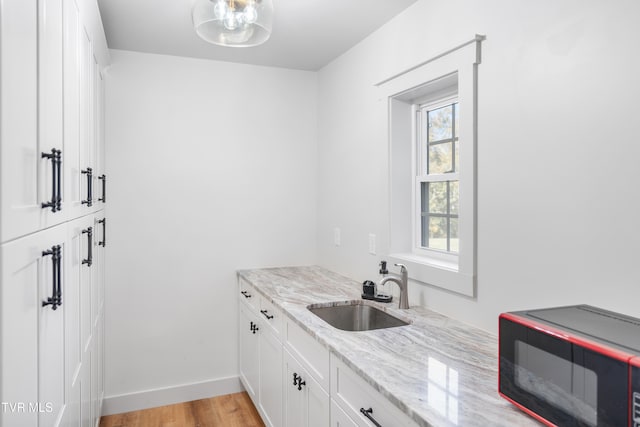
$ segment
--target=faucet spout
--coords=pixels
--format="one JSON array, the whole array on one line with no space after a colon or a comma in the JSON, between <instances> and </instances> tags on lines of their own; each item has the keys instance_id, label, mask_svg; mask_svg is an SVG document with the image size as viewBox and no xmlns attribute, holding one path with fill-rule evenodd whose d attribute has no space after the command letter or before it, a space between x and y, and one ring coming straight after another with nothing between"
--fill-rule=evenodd
<instances>
[{"instance_id":1,"label":"faucet spout","mask_svg":"<svg viewBox=\"0 0 640 427\"><path fill-rule=\"evenodd\" d=\"M408 272L405 265L401 264L396 264L394 265L400 267L400 276L395 275L391 276L391 275L385 277L380 281L379 286L386 284L387 282L391 282L396 283L399 287L400 291L399 308L402 309L409 309L408 298Z\"/></svg>"}]
</instances>

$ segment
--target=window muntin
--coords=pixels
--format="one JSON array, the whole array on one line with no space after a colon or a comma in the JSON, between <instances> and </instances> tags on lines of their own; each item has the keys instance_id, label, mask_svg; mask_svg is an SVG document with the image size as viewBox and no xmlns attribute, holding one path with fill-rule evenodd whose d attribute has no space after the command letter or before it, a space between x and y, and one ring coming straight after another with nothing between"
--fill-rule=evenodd
<instances>
[{"instance_id":1,"label":"window muntin","mask_svg":"<svg viewBox=\"0 0 640 427\"><path fill-rule=\"evenodd\" d=\"M420 253L425 251L438 251L451 256L456 256L459 251L459 235L458 231L459 211L459 141L458 136L459 106L456 98L449 98L417 106L417 151L419 161L416 168L416 205L419 209L415 223L416 235L415 251Z\"/></svg>"}]
</instances>

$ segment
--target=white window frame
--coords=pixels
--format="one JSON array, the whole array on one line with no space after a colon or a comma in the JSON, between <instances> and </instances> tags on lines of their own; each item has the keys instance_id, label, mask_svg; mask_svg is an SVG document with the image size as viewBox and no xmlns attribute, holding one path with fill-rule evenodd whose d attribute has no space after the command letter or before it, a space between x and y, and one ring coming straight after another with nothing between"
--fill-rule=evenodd
<instances>
[{"instance_id":1,"label":"white window frame","mask_svg":"<svg viewBox=\"0 0 640 427\"><path fill-rule=\"evenodd\" d=\"M382 91L381 98L386 99L389 143L389 198L390 216L389 257L391 261L406 264L411 279L471 297L476 297L476 164L477 128L477 67L480 62L480 48L485 36L476 36L474 39L385 80L376 85ZM417 144L416 109L425 99L434 100L442 99L457 93L459 109L459 133L460 161L458 177L459 183L459 251L457 256L433 250L416 250L416 215L417 185L416 174ZM449 180L449 174L443 174Z\"/></svg>"}]
</instances>

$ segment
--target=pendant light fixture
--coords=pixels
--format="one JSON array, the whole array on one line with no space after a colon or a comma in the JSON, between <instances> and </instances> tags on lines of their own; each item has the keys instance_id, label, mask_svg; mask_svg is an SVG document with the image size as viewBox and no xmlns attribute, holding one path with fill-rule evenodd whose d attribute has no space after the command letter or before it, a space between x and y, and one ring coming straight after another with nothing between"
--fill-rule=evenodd
<instances>
[{"instance_id":1,"label":"pendant light fixture","mask_svg":"<svg viewBox=\"0 0 640 427\"><path fill-rule=\"evenodd\" d=\"M273 5L272 0L197 0L193 8L193 22L196 33L204 40L217 45L233 47L247 47L260 45L268 40L271 34L272 26Z\"/></svg>"}]
</instances>

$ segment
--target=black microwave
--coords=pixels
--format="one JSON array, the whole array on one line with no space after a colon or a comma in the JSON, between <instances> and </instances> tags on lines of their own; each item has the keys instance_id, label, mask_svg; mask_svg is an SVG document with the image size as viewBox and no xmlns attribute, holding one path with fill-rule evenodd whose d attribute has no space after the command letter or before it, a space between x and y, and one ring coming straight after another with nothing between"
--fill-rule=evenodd
<instances>
[{"instance_id":1,"label":"black microwave","mask_svg":"<svg viewBox=\"0 0 640 427\"><path fill-rule=\"evenodd\" d=\"M627 316L586 305L571 306L504 313L499 316L499 394L522 410L548 426L613 427L640 427L640 319Z\"/></svg>"}]
</instances>

